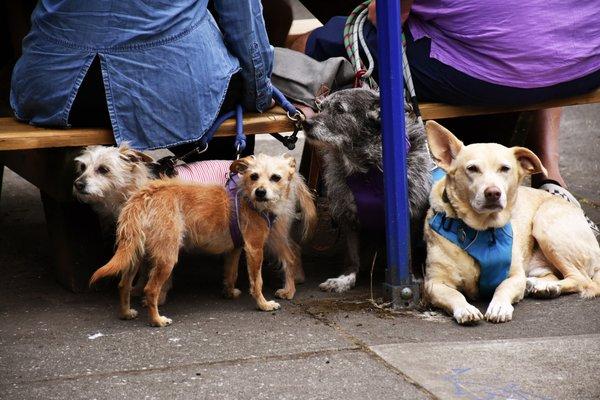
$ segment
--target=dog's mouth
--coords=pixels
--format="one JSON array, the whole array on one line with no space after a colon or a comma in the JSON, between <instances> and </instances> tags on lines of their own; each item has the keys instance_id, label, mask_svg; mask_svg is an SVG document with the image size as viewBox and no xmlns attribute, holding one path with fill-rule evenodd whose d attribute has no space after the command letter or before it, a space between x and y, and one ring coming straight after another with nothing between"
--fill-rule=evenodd
<instances>
[{"instance_id":1,"label":"dog's mouth","mask_svg":"<svg viewBox=\"0 0 600 400\"><path fill-rule=\"evenodd\" d=\"M481 213L488 213L499 212L503 210L504 206L498 202L492 202L488 203L485 203L476 207L477 211Z\"/></svg>"}]
</instances>

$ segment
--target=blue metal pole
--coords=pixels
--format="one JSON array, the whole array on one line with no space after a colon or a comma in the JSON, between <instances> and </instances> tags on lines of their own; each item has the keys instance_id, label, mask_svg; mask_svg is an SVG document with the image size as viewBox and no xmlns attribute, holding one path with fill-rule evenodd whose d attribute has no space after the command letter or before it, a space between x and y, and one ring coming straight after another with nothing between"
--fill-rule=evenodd
<instances>
[{"instance_id":1,"label":"blue metal pole","mask_svg":"<svg viewBox=\"0 0 600 400\"><path fill-rule=\"evenodd\" d=\"M418 301L418 290L412 281L410 271L410 235L406 164L404 102L402 63L401 9L399 0L377 0L378 61L381 110L382 116L384 186L385 190L387 262L386 279L384 286L387 297L391 299L396 307L405 307L413 305Z\"/></svg>"}]
</instances>

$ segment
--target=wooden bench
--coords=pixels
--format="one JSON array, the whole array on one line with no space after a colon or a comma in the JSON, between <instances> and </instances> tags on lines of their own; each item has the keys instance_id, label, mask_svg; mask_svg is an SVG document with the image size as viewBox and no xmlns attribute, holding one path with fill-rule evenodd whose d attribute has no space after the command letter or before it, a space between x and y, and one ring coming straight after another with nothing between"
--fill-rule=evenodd
<instances>
[{"instance_id":1,"label":"wooden bench","mask_svg":"<svg viewBox=\"0 0 600 400\"><path fill-rule=\"evenodd\" d=\"M50 241L49 246L53 259L57 280L72 291L79 292L88 289L87 281L92 272L104 263L110 255L112 245L104 246L97 217L88 206L74 201L72 194L72 185L74 177L73 159L81 150L82 146L95 145L114 145L114 139L110 129L87 128L65 129L36 127L19 122L12 118L0 118L0 193L1 195L3 166L6 166L40 189ZM244 119L244 130L247 135L293 131L294 126L282 108L275 108L263 114L245 114ZM232 119L224 122L214 136L235 136L235 121Z\"/></svg>"}]
</instances>

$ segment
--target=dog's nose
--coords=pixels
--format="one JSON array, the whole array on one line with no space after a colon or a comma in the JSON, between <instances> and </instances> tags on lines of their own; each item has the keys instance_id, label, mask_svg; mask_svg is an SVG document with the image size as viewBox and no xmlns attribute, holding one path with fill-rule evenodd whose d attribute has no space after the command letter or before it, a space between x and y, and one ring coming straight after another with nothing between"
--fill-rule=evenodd
<instances>
[{"instance_id":1,"label":"dog's nose","mask_svg":"<svg viewBox=\"0 0 600 400\"><path fill-rule=\"evenodd\" d=\"M76 180L74 183L74 188L75 186L76 190L81 191L85 188L85 182L81 180Z\"/></svg>"},{"instance_id":2,"label":"dog's nose","mask_svg":"<svg viewBox=\"0 0 600 400\"><path fill-rule=\"evenodd\" d=\"M267 192L266 189L262 188L257 188L255 191L255 196L258 198L265 198Z\"/></svg>"},{"instance_id":3,"label":"dog's nose","mask_svg":"<svg viewBox=\"0 0 600 400\"><path fill-rule=\"evenodd\" d=\"M494 186L486 188L484 192L484 193L486 200L491 201L497 201L499 200L501 196L501 192L499 188Z\"/></svg>"}]
</instances>

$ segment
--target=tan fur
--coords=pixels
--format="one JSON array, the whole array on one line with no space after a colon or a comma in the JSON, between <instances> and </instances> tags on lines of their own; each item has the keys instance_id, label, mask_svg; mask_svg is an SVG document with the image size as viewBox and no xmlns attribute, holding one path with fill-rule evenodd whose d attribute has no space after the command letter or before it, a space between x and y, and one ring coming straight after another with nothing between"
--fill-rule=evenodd
<instances>
[{"instance_id":1,"label":"tan fur","mask_svg":"<svg viewBox=\"0 0 600 400\"><path fill-rule=\"evenodd\" d=\"M217 185L201 185L170 179L153 181L131 197L127 202L119 218L117 236L117 249L113 258L92 276L90 285L103 277L120 274L121 278L120 289L120 317L126 319L136 318L137 312L130 308L129 299L132 281L138 269L138 263L143 255L152 263L148 282L144 290L146 297L151 326L170 325L171 320L158 314L158 296L164 283L169 277L176 262L181 247L196 248L208 253L225 255L225 296L233 298L238 297L240 292L235 286L239 258L241 249L235 249L230 235L229 224L231 209L229 196L225 188ZM290 221L295 215L296 200L293 193L305 183L295 174L295 162L294 158L272 157L260 155L256 157L247 157L233 163L231 169L241 174L241 196L239 222L244 241L243 247L246 254L251 292L259 309L266 311L276 310L280 307L278 303L266 300L262 293L261 265L265 246L271 248L283 264L286 275L285 287L277 292L278 297L291 299L295 293L294 268L300 263L290 244L289 233ZM264 211L276 214L277 218L271 229L259 213ZM256 194L257 188L266 190L265 201L260 201ZM306 224L315 224L311 219ZM303 196L301 201L309 200Z\"/></svg>"},{"instance_id":2,"label":"tan fur","mask_svg":"<svg viewBox=\"0 0 600 400\"><path fill-rule=\"evenodd\" d=\"M459 218L473 228L479 230L503 226L510 221L513 229L512 261L508 278L496 289L484 318L492 322L506 322L512 320L513 304L521 300L527 291L533 295L550 297L566 293L578 292L584 297L600 296L600 248L580 209L561 198L543 191L519 186L526 175L545 171L540 161L530 150L520 147L509 148L496 144L476 144L465 146L447 130L431 120L426 126L431 151L439 166L447 172L447 176L435 184L430 197L431 207L427 216L427 222L436 211L444 211L450 217ZM477 308L468 303L465 297L473 298L478 295L479 266L471 256L432 230L425 222L425 236L428 251L425 290L430 303L447 311L460 323L476 322L484 317ZM485 194L491 188L502 194L496 204L487 204ZM444 201L444 189L448 202Z\"/></svg>"}]
</instances>

